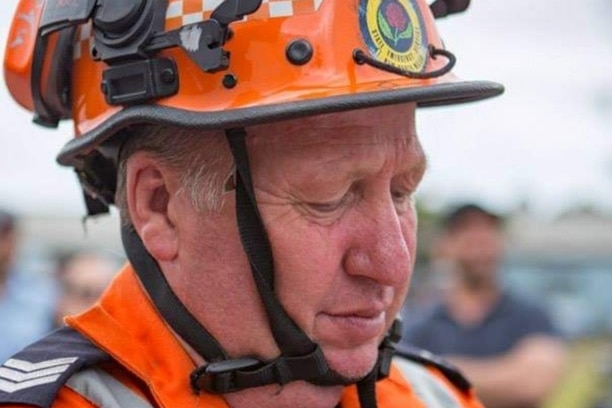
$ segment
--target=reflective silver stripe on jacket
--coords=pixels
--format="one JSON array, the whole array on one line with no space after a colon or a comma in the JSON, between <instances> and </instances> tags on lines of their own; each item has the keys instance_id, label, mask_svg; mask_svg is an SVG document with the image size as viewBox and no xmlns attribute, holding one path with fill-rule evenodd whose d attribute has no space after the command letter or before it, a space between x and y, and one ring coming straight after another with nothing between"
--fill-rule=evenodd
<instances>
[{"instance_id":1,"label":"reflective silver stripe on jacket","mask_svg":"<svg viewBox=\"0 0 612 408\"><path fill-rule=\"evenodd\" d=\"M423 366L409 360L401 358L395 358L393 361L394 365L400 370L404 377L409 383L415 393L427 407L436 408L461 408L461 405L455 396L441 380L435 376Z\"/></svg>"},{"instance_id":2,"label":"reflective silver stripe on jacket","mask_svg":"<svg viewBox=\"0 0 612 408\"><path fill-rule=\"evenodd\" d=\"M79 394L96 406L100 408L153 408L153 406L102 369L95 368L80 371L75 374L67 381L66 386Z\"/></svg>"}]
</instances>

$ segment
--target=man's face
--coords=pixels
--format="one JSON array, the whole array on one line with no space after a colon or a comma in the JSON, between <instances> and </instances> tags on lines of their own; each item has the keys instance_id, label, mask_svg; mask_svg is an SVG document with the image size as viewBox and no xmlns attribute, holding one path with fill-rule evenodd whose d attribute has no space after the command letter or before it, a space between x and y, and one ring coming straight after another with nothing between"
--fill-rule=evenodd
<instances>
[{"instance_id":1,"label":"man's face","mask_svg":"<svg viewBox=\"0 0 612 408\"><path fill-rule=\"evenodd\" d=\"M59 274L59 281L61 288L61 295L56 308L56 323L61 324L64 316L75 315L82 312L91 306L107 287L115 274L116 266L111 261L93 254L84 254L76 256L67 263L64 268Z\"/></svg>"},{"instance_id":2,"label":"man's face","mask_svg":"<svg viewBox=\"0 0 612 408\"><path fill-rule=\"evenodd\" d=\"M405 105L330 115L250 128L248 143L254 184L259 208L272 245L276 269L275 286L277 295L289 314L306 333L321 346L332 368L346 376L359 377L370 371L377 357L378 345L398 312L406 294L414 260L415 248L416 216L411 197L422 177L425 167L424 156L416 136L414 125L414 107Z\"/></svg>"},{"instance_id":3,"label":"man's face","mask_svg":"<svg viewBox=\"0 0 612 408\"><path fill-rule=\"evenodd\" d=\"M458 265L464 281L469 284L476 285L489 284L495 281L503 250L503 235L500 227L488 217L483 215L473 214L464 222L453 231L449 232L448 236L452 251L451 257Z\"/></svg>"}]
</instances>

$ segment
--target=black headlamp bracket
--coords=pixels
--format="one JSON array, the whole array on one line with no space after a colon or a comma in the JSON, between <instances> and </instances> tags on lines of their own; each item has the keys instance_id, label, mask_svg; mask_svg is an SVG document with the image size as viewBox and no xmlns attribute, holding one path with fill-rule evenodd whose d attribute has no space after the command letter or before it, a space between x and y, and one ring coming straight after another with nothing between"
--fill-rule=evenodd
<instances>
[{"instance_id":1,"label":"black headlamp bracket","mask_svg":"<svg viewBox=\"0 0 612 408\"><path fill-rule=\"evenodd\" d=\"M62 112L70 111L69 101L59 109L48 104L49 97L41 89L44 62L47 52L48 38L52 33L69 31L73 33L78 26L90 23L93 36L92 58L107 64L101 88L109 105L126 105L141 103L175 94L179 88L179 75L176 65L167 58L154 57L161 50L176 47L181 47L203 71L212 73L229 68L230 54L223 47L231 37L230 24L243 19L247 15L253 13L261 6L262 0L225 0L213 11L209 19L166 32L165 25L168 0L46 0L40 22L32 72L32 95L36 110L35 121L45 126L56 127L60 119L67 117ZM56 72L49 76L65 78L64 89L70 89L70 76L63 72Z\"/></svg>"},{"instance_id":2,"label":"black headlamp bracket","mask_svg":"<svg viewBox=\"0 0 612 408\"><path fill-rule=\"evenodd\" d=\"M130 105L145 102L152 99L173 95L178 91L179 84L177 67L174 61L168 58L150 58L109 67L103 73L102 90L109 105Z\"/></svg>"}]
</instances>

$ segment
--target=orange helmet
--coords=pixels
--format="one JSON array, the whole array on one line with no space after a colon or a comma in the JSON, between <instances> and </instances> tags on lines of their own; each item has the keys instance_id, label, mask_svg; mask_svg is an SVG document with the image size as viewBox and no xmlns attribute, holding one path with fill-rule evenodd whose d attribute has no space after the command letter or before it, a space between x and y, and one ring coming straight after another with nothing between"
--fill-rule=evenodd
<instances>
[{"instance_id":1,"label":"orange helmet","mask_svg":"<svg viewBox=\"0 0 612 408\"><path fill-rule=\"evenodd\" d=\"M76 137L65 146L57 158L61 164L75 167L81 175L81 182L91 191L104 189L96 184L96 167L87 164L103 143L130 124L154 123L203 128L226 128L370 106L414 101L423 106L447 104L477 100L500 94L504 90L499 84L483 81L460 81L450 71L455 57L444 48L434 23L434 14L424 0L53 0L20 0L10 31L5 59L5 78L11 94L21 105L35 113L35 123L54 127L60 119L73 119ZM431 7L437 15L467 6L468 0L437 0ZM108 192L101 197L112 203L112 194Z\"/></svg>"}]
</instances>

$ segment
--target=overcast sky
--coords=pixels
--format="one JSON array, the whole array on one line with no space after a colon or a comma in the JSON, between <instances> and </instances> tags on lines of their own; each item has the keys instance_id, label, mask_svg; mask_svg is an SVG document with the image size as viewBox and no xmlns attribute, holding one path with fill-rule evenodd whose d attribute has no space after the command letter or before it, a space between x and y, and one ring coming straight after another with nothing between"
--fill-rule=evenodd
<instances>
[{"instance_id":1,"label":"overcast sky","mask_svg":"<svg viewBox=\"0 0 612 408\"><path fill-rule=\"evenodd\" d=\"M592 203L604 209L612 209L612 41L612 3L608 0L547 0L475 1L467 15L455 18L440 26L449 48L454 48L461 57L457 71L465 76L486 77L498 80L506 85L506 94L494 101L453 109L448 117L439 112L431 112L423 123L422 137L429 151L432 164L429 181L422 191L437 199L478 197L504 209L526 200L540 213L557 212L572 204Z\"/></svg>"},{"instance_id":2,"label":"overcast sky","mask_svg":"<svg viewBox=\"0 0 612 408\"><path fill-rule=\"evenodd\" d=\"M420 192L420 198L434 207L475 198L499 210L508 210L525 201L540 215L555 214L572 205L591 204L607 211L612 211L612 24L612 0L473 0L471 9L467 13L441 20L438 25L447 47L458 56L457 73L464 78L497 80L506 86L506 94L496 100L448 108L435 108L419 111L419 131L430 161L430 168ZM18 107L10 98L2 81L0 88L0 116L2 125L0 152L0 205L23 214L36 214L80 216L84 214L81 194L73 172L55 164L55 155L72 134L71 123L66 123L57 130L47 130L31 124L31 114ZM0 8L0 41L3 55L7 31L17 0L1 0Z\"/></svg>"}]
</instances>

